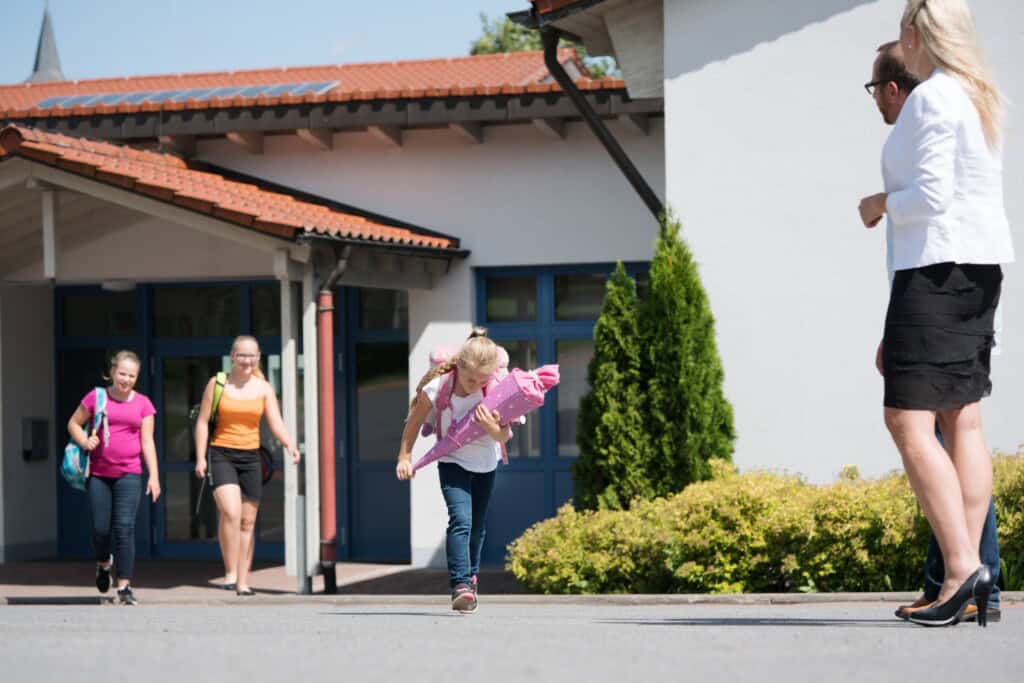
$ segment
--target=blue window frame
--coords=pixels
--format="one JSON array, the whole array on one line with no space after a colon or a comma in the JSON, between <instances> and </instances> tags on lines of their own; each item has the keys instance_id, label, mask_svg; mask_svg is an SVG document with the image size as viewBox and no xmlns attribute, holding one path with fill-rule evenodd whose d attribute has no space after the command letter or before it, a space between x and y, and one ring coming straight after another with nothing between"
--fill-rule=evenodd
<instances>
[{"instance_id":1,"label":"blue window frame","mask_svg":"<svg viewBox=\"0 0 1024 683\"><path fill-rule=\"evenodd\" d=\"M166 377L176 377L174 369L193 361L206 372L219 369L236 334L255 334L266 361L280 354L278 282L272 281L212 282L151 285L139 285L129 292L107 292L98 287L58 287L55 294L55 312L58 439L66 441L65 424L85 389L100 383L106 360L113 350L125 348L136 351L143 362L137 388L152 399L160 416L156 423L156 440L164 494L155 505L141 503L137 527L137 551L140 557L216 557L216 541L169 538L167 505L174 503L175 483L192 482L192 461L171 457L167 447L169 415L165 401ZM89 555L88 509L85 497L72 493L58 476L59 547L62 556L85 556ZM283 552L279 513L268 506L260 511L256 556L263 558L280 558ZM280 497L280 477L268 484L267 501ZM194 501L189 500L176 517L193 508ZM202 509L206 518L211 512L208 500ZM274 464L281 469L280 455Z\"/></svg>"},{"instance_id":2,"label":"blue window frame","mask_svg":"<svg viewBox=\"0 0 1024 683\"><path fill-rule=\"evenodd\" d=\"M571 466L578 453L575 444L575 420L579 399L586 390L586 367L592 354L593 331L603 298L605 283L614 268L614 263L565 266L477 268L476 273L476 323L488 328L490 337L510 350L511 366L558 364L562 355L562 384L550 392L543 408L527 417L527 425L515 428L516 435L509 444L510 463L497 480L495 504L503 509L489 516L488 533L483 558L489 562L502 562L505 546L531 524L554 514L558 507L573 496ZM631 262L624 265L644 291L649 262Z\"/></svg>"}]
</instances>

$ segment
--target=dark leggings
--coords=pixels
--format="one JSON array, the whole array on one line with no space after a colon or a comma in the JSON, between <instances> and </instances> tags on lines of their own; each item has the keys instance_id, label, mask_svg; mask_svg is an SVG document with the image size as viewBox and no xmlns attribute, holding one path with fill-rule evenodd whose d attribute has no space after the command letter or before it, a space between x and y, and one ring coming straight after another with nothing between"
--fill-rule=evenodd
<instances>
[{"instance_id":1,"label":"dark leggings","mask_svg":"<svg viewBox=\"0 0 1024 683\"><path fill-rule=\"evenodd\" d=\"M112 541L117 579L131 579L134 567L135 553L135 522L140 500L142 487L140 474L127 474L117 478L90 476L88 485L93 525L93 543L96 561L103 562L110 557Z\"/></svg>"}]
</instances>

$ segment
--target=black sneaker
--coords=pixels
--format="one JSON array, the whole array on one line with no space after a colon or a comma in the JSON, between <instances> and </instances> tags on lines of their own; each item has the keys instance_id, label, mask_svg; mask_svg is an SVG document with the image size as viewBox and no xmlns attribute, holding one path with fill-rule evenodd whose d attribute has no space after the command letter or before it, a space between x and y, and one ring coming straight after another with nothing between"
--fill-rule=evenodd
<instances>
[{"instance_id":1,"label":"black sneaker","mask_svg":"<svg viewBox=\"0 0 1024 683\"><path fill-rule=\"evenodd\" d=\"M118 602L123 605L134 606L139 604L132 591L130 585L117 590L117 594Z\"/></svg>"},{"instance_id":2,"label":"black sneaker","mask_svg":"<svg viewBox=\"0 0 1024 683\"><path fill-rule=\"evenodd\" d=\"M451 595L452 599L452 610L463 613L471 613L476 611L477 607L477 600L475 592L471 586L466 584L459 584L453 590Z\"/></svg>"},{"instance_id":3,"label":"black sneaker","mask_svg":"<svg viewBox=\"0 0 1024 683\"><path fill-rule=\"evenodd\" d=\"M112 566L112 556L109 564L111 565L104 569L100 564L97 563L95 583L97 588L100 593L106 593L109 591L111 584L111 575L110 570Z\"/></svg>"}]
</instances>

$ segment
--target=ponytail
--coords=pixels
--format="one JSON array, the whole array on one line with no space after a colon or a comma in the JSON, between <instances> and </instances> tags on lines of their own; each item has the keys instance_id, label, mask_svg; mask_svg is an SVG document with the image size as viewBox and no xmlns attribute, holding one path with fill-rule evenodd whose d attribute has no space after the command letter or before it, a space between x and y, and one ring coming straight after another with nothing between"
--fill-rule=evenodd
<instances>
[{"instance_id":1,"label":"ponytail","mask_svg":"<svg viewBox=\"0 0 1024 683\"><path fill-rule=\"evenodd\" d=\"M416 405L421 395L423 387L436 378L444 375L454 370L458 364L458 357L456 356L442 363L428 371L422 378L418 384L414 395L410 402L409 413L406 419L408 419Z\"/></svg>"}]
</instances>

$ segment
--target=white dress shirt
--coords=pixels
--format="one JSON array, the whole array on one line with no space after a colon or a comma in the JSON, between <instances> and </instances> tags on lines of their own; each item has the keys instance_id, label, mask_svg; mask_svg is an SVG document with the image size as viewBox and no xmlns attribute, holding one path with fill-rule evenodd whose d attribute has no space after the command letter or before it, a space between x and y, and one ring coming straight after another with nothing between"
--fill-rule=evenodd
<instances>
[{"instance_id":1,"label":"white dress shirt","mask_svg":"<svg viewBox=\"0 0 1024 683\"><path fill-rule=\"evenodd\" d=\"M907 99L883 149L882 168L887 201L888 232L890 236L889 272L947 262L966 264L999 264L1013 262L1014 252L1003 200L1001 152L990 148L984 136L978 112L958 80L937 68L932 76L916 87Z\"/></svg>"}]
</instances>

